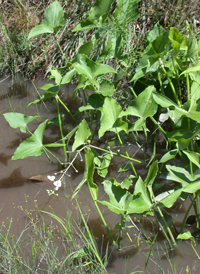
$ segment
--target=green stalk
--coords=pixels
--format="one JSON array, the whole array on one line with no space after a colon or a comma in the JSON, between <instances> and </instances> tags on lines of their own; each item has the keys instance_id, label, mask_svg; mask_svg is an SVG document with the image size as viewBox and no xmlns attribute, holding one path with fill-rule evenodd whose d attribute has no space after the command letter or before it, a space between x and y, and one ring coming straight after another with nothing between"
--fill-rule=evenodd
<instances>
[{"instance_id":1,"label":"green stalk","mask_svg":"<svg viewBox=\"0 0 200 274\"><path fill-rule=\"evenodd\" d=\"M125 159L128 159L129 161L133 161L143 165L146 166L147 166L147 164L142 162L142 161L132 158L129 156L124 155L119 153L114 153L116 152L111 151L111 154L115 156L119 156ZM90 147L100 150L104 152L106 152L108 151L104 149L99 147L94 146L90 144Z\"/></svg>"},{"instance_id":2,"label":"green stalk","mask_svg":"<svg viewBox=\"0 0 200 274\"><path fill-rule=\"evenodd\" d=\"M158 79L160 84L161 90L161 94L165 95L164 94L164 92L163 83L161 78L161 74L159 71L158 73Z\"/></svg>"},{"instance_id":3,"label":"green stalk","mask_svg":"<svg viewBox=\"0 0 200 274\"><path fill-rule=\"evenodd\" d=\"M167 72L162 64L162 69L169 82L174 96L177 103L180 108L181 106L181 102L180 102L175 89L173 84L170 78L167 73Z\"/></svg>"},{"instance_id":4,"label":"green stalk","mask_svg":"<svg viewBox=\"0 0 200 274\"><path fill-rule=\"evenodd\" d=\"M156 203L155 197L153 191L151 191L152 197L152 198L154 201L157 209L164 223L167 230L167 232L168 232L174 246L176 246L176 242L172 233L171 230L168 225L160 208ZM162 225L156 216L156 214L153 215L156 217L156 218L168 242L169 246L172 249L173 248L169 238L165 231L164 227Z\"/></svg>"},{"instance_id":5,"label":"green stalk","mask_svg":"<svg viewBox=\"0 0 200 274\"><path fill-rule=\"evenodd\" d=\"M59 163L61 166L63 166L62 162L59 160L59 158L56 157L51 151L45 147L44 147L44 151L46 155L50 162L52 162L49 156L48 157L47 150L49 154L51 154ZM44 145L45 146L45 145Z\"/></svg>"},{"instance_id":6,"label":"green stalk","mask_svg":"<svg viewBox=\"0 0 200 274\"><path fill-rule=\"evenodd\" d=\"M102 221L104 226L105 226L105 227L112 242L116 247L117 245L111 233L105 220L97 203L97 201L94 197L90 186L89 183L90 182L86 182L88 183L88 186L90 193L91 196L94 204Z\"/></svg>"},{"instance_id":7,"label":"green stalk","mask_svg":"<svg viewBox=\"0 0 200 274\"><path fill-rule=\"evenodd\" d=\"M124 216L125 215L121 214L121 220L119 232L118 239L118 249L121 250L121 246L122 236L122 229L124 220Z\"/></svg>"},{"instance_id":8,"label":"green stalk","mask_svg":"<svg viewBox=\"0 0 200 274\"><path fill-rule=\"evenodd\" d=\"M67 64L68 61L59 43L55 35L54 34L54 38L57 44L60 51L66 62Z\"/></svg>"},{"instance_id":9,"label":"green stalk","mask_svg":"<svg viewBox=\"0 0 200 274\"><path fill-rule=\"evenodd\" d=\"M180 234L184 233L183 232L184 226L186 222L186 220L190 211L190 210L192 207L196 199L197 198L193 198L193 199L185 214L184 218L181 225Z\"/></svg>"},{"instance_id":10,"label":"green stalk","mask_svg":"<svg viewBox=\"0 0 200 274\"><path fill-rule=\"evenodd\" d=\"M190 94L191 96L190 92L190 88L189 75L190 74L186 73L186 77L187 89L187 101L190 100Z\"/></svg>"},{"instance_id":11,"label":"green stalk","mask_svg":"<svg viewBox=\"0 0 200 274\"><path fill-rule=\"evenodd\" d=\"M80 229L78 225L77 225L82 235L85 239L86 241L89 245L91 249L97 258L100 264L104 270L106 274L108 274L108 272L107 272L100 256L99 257L99 253L96 247L96 243L95 243L90 231L88 225L86 221L79 205L76 199L76 203L82 219L86 229L91 242L91 244L86 238L84 234Z\"/></svg>"},{"instance_id":12,"label":"green stalk","mask_svg":"<svg viewBox=\"0 0 200 274\"><path fill-rule=\"evenodd\" d=\"M176 69L174 63L174 59L172 54L172 60L173 68L175 72L177 83L178 81L179 93L179 99L181 103L181 98L182 94L181 89L179 77Z\"/></svg>"},{"instance_id":13,"label":"green stalk","mask_svg":"<svg viewBox=\"0 0 200 274\"><path fill-rule=\"evenodd\" d=\"M59 107L59 96L57 95L54 97L56 98L57 108L58 117L60 132L63 145L64 145L63 148L65 160L66 162L66 160L69 161L69 156L66 151L67 151L66 146L65 139L64 141L64 136L63 132L62 125L61 117Z\"/></svg>"},{"instance_id":14,"label":"green stalk","mask_svg":"<svg viewBox=\"0 0 200 274\"><path fill-rule=\"evenodd\" d=\"M193 250L195 253L198 259L200 259L200 257L196 250L192 241L191 240L191 245L193 249Z\"/></svg>"},{"instance_id":15,"label":"green stalk","mask_svg":"<svg viewBox=\"0 0 200 274\"><path fill-rule=\"evenodd\" d=\"M166 222L164 217L162 211L161 211L159 206L156 206L157 209L166 227L167 231L168 232L171 239L174 245L175 247L176 245L176 243L172 233L167 223ZM164 227L163 226L160 222L158 218L156 216L155 214L155 216L161 229L163 233L166 238L169 245L170 249L173 249L173 247L169 238L166 232Z\"/></svg>"},{"instance_id":16,"label":"green stalk","mask_svg":"<svg viewBox=\"0 0 200 274\"><path fill-rule=\"evenodd\" d=\"M57 94L57 97L59 101L62 105L72 118L75 122L76 120L76 119L73 115L68 108L59 97Z\"/></svg>"}]
</instances>

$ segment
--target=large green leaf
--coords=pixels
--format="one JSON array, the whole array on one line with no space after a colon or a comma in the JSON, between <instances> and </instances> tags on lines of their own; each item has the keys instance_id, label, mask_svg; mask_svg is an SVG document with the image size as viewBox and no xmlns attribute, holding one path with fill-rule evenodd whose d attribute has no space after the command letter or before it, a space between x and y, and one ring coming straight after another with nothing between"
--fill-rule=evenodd
<instances>
[{"instance_id":1,"label":"large green leaf","mask_svg":"<svg viewBox=\"0 0 200 274\"><path fill-rule=\"evenodd\" d=\"M43 150L43 135L47 120L46 120L38 126L38 127L35 131L32 136L23 141L16 150L12 158L12 160L23 159L30 156L39 156L42 154Z\"/></svg>"},{"instance_id":2,"label":"large green leaf","mask_svg":"<svg viewBox=\"0 0 200 274\"><path fill-rule=\"evenodd\" d=\"M182 187L181 189L175 190L175 191L171 193L160 201L160 202L162 205L163 206L168 207L166 208L171 208L175 202L181 194L183 190Z\"/></svg>"},{"instance_id":3,"label":"large green leaf","mask_svg":"<svg viewBox=\"0 0 200 274\"><path fill-rule=\"evenodd\" d=\"M183 153L185 153L190 161L195 164L199 169L200 167L200 153L195 152L191 151L184 151L183 149Z\"/></svg>"},{"instance_id":4,"label":"large green leaf","mask_svg":"<svg viewBox=\"0 0 200 274\"><path fill-rule=\"evenodd\" d=\"M199 176L191 176L191 174L185 169L181 167L166 165L166 167L169 172L166 177L166 179L171 180L178 182L184 187L188 185L189 183L194 182L194 181L199 179ZM162 177L161 175L160 177Z\"/></svg>"},{"instance_id":5,"label":"large green leaf","mask_svg":"<svg viewBox=\"0 0 200 274\"><path fill-rule=\"evenodd\" d=\"M126 110L121 112L120 117L130 115L143 118L144 119L145 119L150 116L152 116L156 113L157 109L157 105L155 101L153 99L153 92L155 91L155 87L154 86L150 86L143 91L143 92L139 94L137 98L133 100L127 108Z\"/></svg>"},{"instance_id":6,"label":"large green leaf","mask_svg":"<svg viewBox=\"0 0 200 274\"><path fill-rule=\"evenodd\" d=\"M99 109L97 108L101 109L103 105L104 101L104 97L100 94L92 94L91 96L90 94L89 100L88 98L87 105L85 106L83 106L79 108L79 112L81 112L86 110L95 109Z\"/></svg>"},{"instance_id":7,"label":"large green leaf","mask_svg":"<svg viewBox=\"0 0 200 274\"><path fill-rule=\"evenodd\" d=\"M97 201L98 195L98 186L93 182L94 168L94 155L91 150L88 150L86 154L85 155L85 161L87 173L87 182L89 190L93 200Z\"/></svg>"},{"instance_id":8,"label":"large green leaf","mask_svg":"<svg viewBox=\"0 0 200 274\"><path fill-rule=\"evenodd\" d=\"M153 195L153 193L152 186L156 178L158 171L158 162L156 159L156 161L152 163L148 171L148 173L146 179L144 183L145 185L148 189L152 199Z\"/></svg>"},{"instance_id":9,"label":"large green leaf","mask_svg":"<svg viewBox=\"0 0 200 274\"><path fill-rule=\"evenodd\" d=\"M57 70L50 69L50 73L51 73L50 79L54 79L54 80L58 86L60 85L62 78L62 77L61 73Z\"/></svg>"},{"instance_id":10,"label":"large green leaf","mask_svg":"<svg viewBox=\"0 0 200 274\"><path fill-rule=\"evenodd\" d=\"M191 59L192 60L198 60L198 45L197 40L193 32L192 27L193 26L190 26L189 31L188 47L187 57Z\"/></svg>"},{"instance_id":11,"label":"large green leaf","mask_svg":"<svg viewBox=\"0 0 200 274\"><path fill-rule=\"evenodd\" d=\"M164 55L164 53L169 54L171 45L169 38L169 34L167 31L165 32L160 35L152 42L151 41L151 45L154 51L154 53L159 54L163 53Z\"/></svg>"},{"instance_id":12,"label":"large green leaf","mask_svg":"<svg viewBox=\"0 0 200 274\"><path fill-rule=\"evenodd\" d=\"M105 178L108 172L108 168L112 159L113 155L109 149L107 149L107 143L104 148L104 151L101 156L100 154L98 157L98 167L97 169L98 175L104 178ZM97 163L97 158L96 161Z\"/></svg>"},{"instance_id":13,"label":"large green leaf","mask_svg":"<svg viewBox=\"0 0 200 274\"><path fill-rule=\"evenodd\" d=\"M156 23L153 28L149 33L147 37L147 40L150 42L152 42L159 36L166 31L164 29L159 23Z\"/></svg>"},{"instance_id":14,"label":"large green leaf","mask_svg":"<svg viewBox=\"0 0 200 274\"><path fill-rule=\"evenodd\" d=\"M136 0L119 0L118 3L117 7L113 15L115 19L116 19L118 24L119 24L123 27L127 26L130 22L132 22L138 18L139 14L138 5L138 1Z\"/></svg>"},{"instance_id":15,"label":"large green leaf","mask_svg":"<svg viewBox=\"0 0 200 274\"><path fill-rule=\"evenodd\" d=\"M200 191L200 181L196 181L198 182L191 183L184 187L183 190L184 192L189 193L194 193L198 191L199 189Z\"/></svg>"},{"instance_id":16,"label":"large green leaf","mask_svg":"<svg viewBox=\"0 0 200 274\"><path fill-rule=\"evenodd\" d=\"M104 185L104 189L107 194L109 197L109 202L107 201L98 201L104 205L106 205L111 211L116 213L119 214L124 214L127 209L126 207L127 203L127 197L131 195L127 190L123 189L120 187L113 184L112 179L107 179L109 180L105 180L102 184Z\"/></svg>"},{"instance_id":17,"label":"large green leaf","mask_svg":"<svg viewBox=\"0 0 200 274\"><path fill-rule=\"evenodd\" d=\"M68 71L63 77L61 81L61 85L63 85L69 83L71 81L73 76L75 75L76 71L75 69L71 69L73 70Z\"/></svg>"},{"instance_id":18,"label":"large green leaf","mask_svg":"<svg viewBox=\"0 0 200 274\"><path fill-rule=\"evenodd\" d=\"M175 130L171 132L167 132L167 135L166 135L169 142L176 142L179 150L187 149L190 142L193 138L194 136L198 134L199 133L194 133L190 130L186 130L185 128L181 128L176 130Z\"/></svg>"},{"instance_id":19,"label":"large green leaf","mask_svg":"<svg viewBox=\"0 0 200 274\"><path fill-rule=\"evenodd\" d=\"M6 120L12 128L20 128L21 132L26 133L27 131L27 124L39 116L27 116L23 114L20 113L10 112L8 113L3 114Z\"/></svg>"},{"instance_id":20,"label":"large green leaf","mask_svg":"<svg viewBox=\"0 0 200 274\"><path fill-rule=\"evenodd\" d=\"M171 150L164 154L162 157L159 161L159 163L164 163L174 158L175 158L176 154L177 156L178 150L176 149L172 150Z\"/></svg>"},{"instance_id":21,"label":"large green leaf","mask_svg":"<svg viewBox=\"0 0 200 274\"><path fill-rule=\"evenodd\" d=\"M177 239L184 240L189 240L189 239L193 241L195 244L195 239L192 235L190 231L187 231L183 233L178 235L177 238Z\"/></svg>"},{"instance_id":22,"label":"large green leaf","mask_svg":"<svg viewBox=\"0 0 200 274\"><path fill-rule=\"evenodd\" d=\"M140 177L139 178L136 183L133 195L134 195L135 198L129 202L128 207L128 212L131 214L135 213L140 214L149 211L153 204L150 198L150 196L146 187L145 184Z\"/></svg>"},{"instance_id":23,"label":"large green leaf","mask_svg":"<svg viewBox=\"0 0 200 274\"><path fill-rule=\"evenodd\" d=\"M154 92L153 94L153 98L157 104L161 105L162 107L167 108L171 107L178 108L178 107L172 100L165 96L161 94Z\"/></svg>"},{"instance_id":24,"label":"large green leaf","mask_svg":"<svg viewBox=\"0 0 200 274\"><path fill-rule=\"evenodd\" d=\"M94 62L85 55L83 54L78 54L75 59L73 63L73 65L78 74L82 74L88 77L88 78L91 82L97 86L98 86L97 82L93 79L98 76L109 73L116 73L116 71L111 67L107 65L103 64L99 64Z\"/></svg>"},{"instance_id":25,"label":"large green leaf","mask_svg":"<svg viewBox=\"0 0 200 274\"><path fill-rule=\"evenodd\" d=\"M85 169L83 177L81 181L77 187L76 188L74 192L73 191L72 199L77 195L83 185L86 181L88 182L88 186L90 190L91 194L95 200L97 200L98 190L98 189L97 185L93 183L94 164L94 156L91 150L87 150L87 151L85 154Z\"/></svg>"},{"instance_id":26,"label":"large green leaf","mask_svg":"<svg viewBox=\"0 0 200 274\"><path fill-rule=\"evenodd\" d=\"M101 119L101 123L99 131L99 138L101 138L104 134L105 132L110 130L112 129L122 110L120 105L112 98L108 97L106 97L106 98L103 105Z\"/></svg>"},{"instance_id":27,"label":"large green leaf","mask_svg":"<svg viewBox=\"0 0 200 274\"><path fill-rule=\"evenodd\" d=\"M54 31L52 26L50 26L43 24L41 24L37 26L32 29L29 34L28 39L30 39L36 36L46 33L51 33L51 35Z\"/></svg>"},{"instance_id":28,"label":"large green leaf","mask_svg":"<svg viewBox=\"0 0 200 274\"><path fill-rule=\"evenodd\" d=\"M54 1L45 11L44 13L44 17L41 25L39 25L32 29L29 34L28 39L29 39L35 36L46 33L53 33L57 31L60 27L65 26L64 12L59 2L58 1Z\"/></svg>"},{"instance_id":29,"label":"large green leaf","mask_svg":"<svg viewBox=\"0 0 200 274\"><path fill-rule=\"evenodd\" d=\"M122 49L123 45L123 41L121 33L119 33L116 31L109 31L107 35L107 38L105 42L106 44L104 48L104 49L100 55L98 59L99 62L107 60L112 58L116 58L120 60L123 58L123 54Z\"/></svg>"},{"instance_id":30,"label":"large green leaf","mask_svg":"<svg viewBox=\"0 0 200 274\"><path fill-rule=\"evenodd\" d=\"M98 92L104 96L107 97L105 96L110 96L110 97L114 94L115 90L115 88L112 82L108 80L104 79L106 80L103 80L100 84Z\"/></svg>"},{"instance_id":31,"label":"large green leaf","mask_svg":"<svg viewBox=\"0 0 200 274\"><path fill-rule=\"evenodd\" d=\"M185 71L180 74L180 76L183 74L193 72L200 71L200 61L199 61L194 65L189 66L189 68L185 70Z\"/></svg>"},{"instance_id":32,"label":"large green leaf","mask_svg":"<svg viewBox=\"0 0 200 274\"><path fill-rule=\"evenodd\" d=\"M106 15L110 10L113 0L96 0L96 1L90 10L89 15L87 19L81 21L73 30L73 32L82 30L89 29L101 26L106 17Z\"/></svg>"},{"instance_id":33,"label":"large green leaf","mask_svg":"<svg viewBox=\"0 0 200 274\"><path fill-rule=\"evenodd\" d=\"M183 42L184 38L184 37L176 28L172 27L171 29L170 27L169 37L173 45L174 51L176 55L179 53L181 44Z\"/></svg>"},{"instance_id":34,"label":"large green leaf","mask_svg":"<svg viewBox=\"0 0 200 274\"><path fill-rule=\"evenodd\" d=\"M82 120L82 121L79 125L76 132L74 142L72 147L72 151L76 150L78 146L84 145L88 138L91 134L90 130L86 121L84 120Z\"/></svg>"}]
</instances>

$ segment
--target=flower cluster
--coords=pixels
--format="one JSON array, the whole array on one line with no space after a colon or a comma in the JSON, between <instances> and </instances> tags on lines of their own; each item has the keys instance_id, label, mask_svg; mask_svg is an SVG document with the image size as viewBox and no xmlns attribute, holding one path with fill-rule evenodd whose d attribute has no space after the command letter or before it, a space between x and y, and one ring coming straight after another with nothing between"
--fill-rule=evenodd
<instances>
[{"instance_id":1,"label":"flower cluster","mask_svg":"<svg viewBox=\"0 0 200 274\"><path fill-rule=\"evenodd\" d=\"M53 180L55 180L55 176L52 176L48 175L47 178L51 181L52 181L55 187L55 191L56 191L61 187L62 183L60 179L56 181Z\"/></svg>"}]
</instances>

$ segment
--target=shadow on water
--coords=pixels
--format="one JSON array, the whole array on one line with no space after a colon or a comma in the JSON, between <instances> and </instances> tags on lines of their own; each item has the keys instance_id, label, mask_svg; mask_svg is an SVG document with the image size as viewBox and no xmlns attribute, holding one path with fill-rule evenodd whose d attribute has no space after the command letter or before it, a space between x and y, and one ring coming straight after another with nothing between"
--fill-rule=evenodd
<instances>
[{"instance_id":1,"label":"shadow on water","mask_svg":"<svg viewBox=\"0 0 200 274\"><path fill-rule=\"evenodd\" d=\"M65 185L58 192L58 196L48 196L46 190L54 188L52 182L47 179L47 175L51 175L61 170L55 161L49 162L45 155L38 157L30 157L23 160L11 161L11 158L19 144L30 135L22 133L17 129L11 129L2 114L0 116L1 133L0 138L0 221L9 224L9 219L13 216L13 229L15 234L19 234L26 224L27 220L25 213L20 210L20 207L29 209L33 208L33 201L37 200L38 208L49 212L49 208L53 208L55 214L61 217L65 218L66 214L66 207L75 220L77 217L77 210L73 200L66 200L66 193L69 198L73 191L80 182L82 178L82 174L84 170L84 162L80 159L75 160L74 167L69 173L72 177L64 176ZM192 273L199 273L200 265L191 247L190 242L180 242L174 253L169 251L166 245L165 239L154 219L150 217L141 217L132 216L133 220L139 229L143 230L146 236L153 239L157 233L157 242L153 246L147 269L148 272L143 272L145 263L149 252L150 244L146 242L139 231L132 227L123 232L122 248L120 251L113 247L109 240L107 233L90 198L90 194L88 188L84 185L79 194L78 200L82 207L83 211L88 213L88 224L95 238L100 253L103 258L107 251L110 257L107 269L108 273L116 274L129 273L136 271L139 273L174 273L170 264L169 257L176 268L177 273L183 273L188 265L190 266ZM47 82L43 79L32 85L30 81L24 82L20 76L13 80L7 79L4 81L0 81L0 114L10 111L14 111L31 115L39 115L45 119L53 119L56 115L55 105L50 101L26 108L27 104L38 98L38 94L34 86L41 87ZM120 216L112 213L104 206L100 205L103 214L111 230L113 237L117 240L118 231L114 229L115 225L120 221ZM63 87L62 93L67 105L71 110L74 115L80 103L79 99L72 101L73 85ZM180 225L183 215L187 211L180 200L168 212L173 215L173 219ZM51 143L60 138L58 127L48 125L45 131L44 143ZM121 165L121 157L116 158L112 163L109 172L109 176L115 177L119 182L124 179L124 175L117 173L119 164ZM128 143L127 148L130 154L140 158L143 162L147 156L134 145ZM74 126L74 122L65 112L64 122L66 125L66 132ZM97 182L99 187L99 197L106 199L106 195L102 188L100 179L95 177L95 182ZM143 178L146 174L146 170L140 165L136 163L135 168ZM39 118L30 123L30 130L33 132L41 121ZM64 159L62 149L54 149L54 153L60 158ZM163 148L158 152L158 158L162 157L164 151ZM198 253L200 254L200 246L198 243L196 247ZM101 140L97 140L97 145L102 146ZM79 122L82 118L81 113L77 118ZM134 241L131 244L127 235ZM27 203L25 197L29 196L29 202ZM65 109L60 109L64 113ZM153 153L149 150L149 154Z\"/></svg>"}]
</instances>

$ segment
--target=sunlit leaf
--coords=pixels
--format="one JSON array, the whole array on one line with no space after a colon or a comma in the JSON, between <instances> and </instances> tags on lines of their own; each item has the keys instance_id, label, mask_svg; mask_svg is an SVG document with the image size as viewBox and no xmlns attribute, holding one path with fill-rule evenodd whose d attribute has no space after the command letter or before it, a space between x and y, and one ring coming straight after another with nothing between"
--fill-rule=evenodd
<instances>
[{"instance_id":1,"label":"sunlit leaf","mask_svg":"<svg viewBox=\"0 0 200 274\"><path fill-rule=\"evenodd\" d=\"M81 181L74 191L72 195L72 199L76 196L85 182L88 182L88 185L95 200L97 200L98 190L98 189L97 185L93 183L94 164L94 156L91 150L87 150L87 151L85 154L85 169L83 177Z\"/></svg>"},{"instance_id":2,"label":"sunlit leaf","mask_svg":"<svg viewBox=\"0 0 200 274\"><path fill-rule=\"evenodd\" d=\"M11 112L3 114L6 120L12 128L20 128L21 132L26 133L27 131L27 124L39 116L27 116L23 114L14 112Z\"/></svg>"},{"instance_id":3,"label":"sunlit leaf","mask_svg":"<svg viewBox=\"0 0 200 274\"><path fill-rule=\"evenodd\" d=\"M145 184L140 177L139 178L136 183L133 195L138 197L134 199L131 201L130 202L128 206L128 211L130 214L134 213L141 214L147 211L149 211L152 205L152 201L151 200Z\"/></svg>"},{"instance_id":4,"label":"sunlit leaf","mask_svg":"<svg viewBox=\"0 0 200 274\"><path fill-rule=\"evenodd\" d=\"M117 21L119 25L125 26L137 19L139 15L138 5L138 1L136 0L119 0L118 3L117 7L113 15Z\"/></svg>"},{"instance_id":5,"label":"sunlit leaf","mask_svg":"<svg viewBox=\"0 0 200 274\"><path fill-rule=\"evenodd\" d=\"M196 181L198 182L191 183L184 187L183 190L184 192L189 193L194 193L198 191L199 189L200 191L200 181Z\"/></svg>"},{"instance_id":6,"label":"sunlit leaf","mask_svg":"<svg viewBox=\"0 0 200 274\"><path fill-rule=\"evenodd\" d=\"M195 164L199 169L200 167L200 154L196 152L191 151L187 151L183 150L183 153L185 153L190 161Z\"/></svg>"},{"instance_id":7,"label":"sunlit leaf","mask_svg":"<svg viewBox=\"0 0 200 274\"><path fill-rule=\"evenodd\" d=\"M106 97L106 98L103 105L101 119L101 125L99 131L99 138L101 138L104 134L107 131L113 128L114 124L122 110L120 105L112 98Z\"/></svg>"},{"instance_id":8,"label":"sunlit leaf","mask_svg":"<svg viewBox=\"0 0 200 274\"><path fill-rule=\"evenodd\" d=\"M146 88L143 92L139 94L137 98L132 101L127 108L127 109L120 114L121 117L124 116L130 115L138 117L141 117L145 119L150 116L152 116L156 113L157 109L157 105L153 99L153 92L155 91L155 87L153 86L148 86L150 87Z\"/></svg>"},{"instance_id":9,"label":"sunlit leaf","mask_svg":"<svg viewBox=\"0 0 200 274\"><path fill-rule=\"evenodd\" d=\"M42 154L43 150L43 136L44 130L46 126L47 120L46 120L38 126L38 127L35 131L32 136L23 141L16 150L12 158L12 160L23 159L30 156L39 156Z\"/></svg>"},{"instance_id":10,"label":"sunlit leaf","mask_svg":"<svg viewBox=\"0 0 200 274\"><path fill-rule=\"evenodd\" d=\"M90 130L86 121L84 120L83 119L81 123L80 123L76 132L74 142L72 147L72 151L76 150L77 148L78 147L85 144L88 138L91 134Z\"/></svg>"},{"instance_id":11,"label":"sunlit leaf","mask_svg":"<svg viewBox=\"0 0 200 274\"><path fill-rule=\"evenodd\" d=\"M117 186L112 183L112 180L108 179L109 180L106 180L102 183L104 187L104 189L106 193L109 197L109 202L107 201L98 201L104 205L106 205L111 211L116 213L119 214L123 214L126 210L126 205L127 197L130 195L128 191Z\"/></svg>"},{"instance_id":12,"label":"sunlit leaf","mask_svg":"<svg viewBox=\"0 0 200 274\"><path fill-rule=\"evenodd\" d=\"M172 27L170 28L169 37L172 42L175 54L178 54L180 50L180 46L182 42L184 39L184 37L176 28Z\"/></svg>"},{"instance_id":13,"label":"sunlit leaf","mask_svg":"<svg viewBox=\"0 0 200 274\"><path fill-rule=\"evenodd\" d=\"M63 85L69 83L72 79L72 78L76 73L76 71L77 70L73 69L69 71L63 76L61 83L61 85Z\"/></svg>"},{"instance_id":14,"label":"sunlit leaf","mask_svg":"<svg viewBox=\"0 0 200 274\"><path fill-rule=\"evenodd\" d=\"M171 193L169 193L169 195L163 198L160 202L162 205L168 208L171 208L175 202L181 194L183 190L182 188L177 190L176 190Z\"/></svg>"},{"instance_id":15,"label":"sunlit leaf","mask_svg":"<svg viewBox=\"0 0 200 274\"><path fill-rule=\"evenodd\" d=\"M53 33L57 31L60 27L65 26L64 12L59 2L58 1L54 1L45 11L44 13L44 17L42 23L31 30L29 34L28 39L29 39L35 36L46 33Z\"/></svg>"},{"instance_id":16,"label":"sunlit leaf","mask_svg":"<svg viewBox=\"0 0 200 274\"><path fill-rule=\"evenodd\" d=\"M106 17L106 15L110 10L111 5L113 1L114 0L106 0L108 1L102 0L96 0L94 4L90 10L89 15L87 19L81 21L73 30L73 32L80 31L87 29L95 28L96 27L101 26Z\"/></svg>"},{"instance_id":17,"label":"sunlit leaf","mask_svg":"<svg viewBox=\"0 0 200 274\"><path fill-rule=\"evenodd\" d=\"M110 96L110 97L114 94L115 90L115 88L111 81L105 80L103 80L100 84L98 92L104 96Z\"/></svg>"},{"instance_id":18,"label":"sunlit leaf","mask_svg":"<svg viewBox=\"0 0 200 274\"><path fill-rule=\"evenodd\" d=\"M175 150L171 150L164 154L160 160L159 163L164 163L172 159L177 155L178 151L177 149L173 149Z\"/></svg>"},{"instance_id":19,"label":"sunlit leaf","mask_svg":"<svg viewBox=\"0 0 200 274\"><path fill-rule=\"evenodd\" d=\"M83 54L78 54L75 59L73 63L73 65L78 74L82 74L88 77L88 78L91 82L97 86L98 86L98 84L94 78L100 75L106 74L109 73L116 73L116 71L110 66L104 64L100 64L96 63Z\"/></svg>"},{"instance_id":20,"label":"sunlit leaf","mask_svg":"<svg viewBox=\"0 0 200 274\"><path fill-rule=\"evenodd\" d=\"M183 233L178 235L177 238L177 239L182 240L193 240L191 241L195 242L195 240L193 236L192 236L190 231L187 231Z\"/></svg>"}]
</instances>

